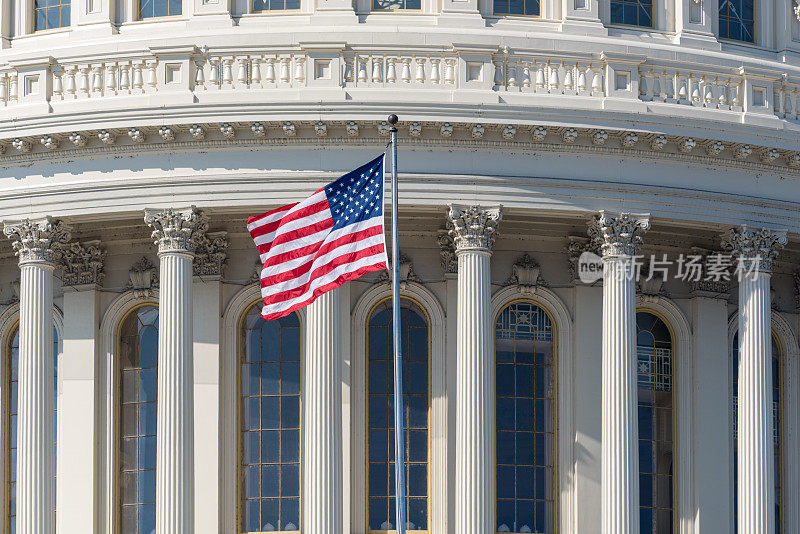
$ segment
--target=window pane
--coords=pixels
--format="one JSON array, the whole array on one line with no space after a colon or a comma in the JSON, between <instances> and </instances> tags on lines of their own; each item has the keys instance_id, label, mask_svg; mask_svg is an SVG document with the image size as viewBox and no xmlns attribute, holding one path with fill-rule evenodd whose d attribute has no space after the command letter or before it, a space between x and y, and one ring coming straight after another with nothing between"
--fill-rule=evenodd
<instances>
[{"instance_id":1,"label":"window pane","mask_svg":"<svg viewBox=\"0 0 800 534\"><path fill-rule=\"evenodd\" d=\"M158 308L147 305L139 308L130 313L122 323L120 337L121 392L120 426L121 432L121 476L123 488L121 494L121 528L123 533L151 534L155 524L155 486L158 341Z\"/></svg>"},{"instance_id":2,"label":"window pane","mask_svg":"<svg viewBox=\"0 0 800 534\"><path fill-rule=\"evenodd\" d=\"M782 381L781 368L782 356L780 346L773 334L772 339L772 349L773 401L772 407L773 411L773 429L775 477L775 505L776 509L775 522L775 533L781 533L781 498L782 472L780 468L782 464L781 431L782 422L781 405L781 389ZM738 422L737 418L738 410L738 392L739 342L738 333L734 336L731 351L732 377L731 392L732 420L733 474L734 520L733 518L734 534L737 530L738 490L738 443L737 438Z\"/></svg>"},{"instance_id":3,"label":"window pane","mask_svg":"<svg viewBox=\"0 0 800 534\"><path fill-rule=\"evenodd\" d=\"M253 306L246 315L240 337L243 349L240 362L242 379L241 398L241 429L242 451L240 478L242 498L240 511L243 526L247 532L299 531L300 459L300 424L301 334L299 318L296 313L268 323L260 317L260 306Z\"/></svg>"},{"instance_id":4,"label":"window pane","mask_svg":"<svg viewBox=\"0 0 800 534\"><path fill-rule=\"evenodd\" d=\"M383 301L373 312L368 323L367 401L368 425L368 526L370 530L392 530L396 528L395 517L394 406L394 385L391 336L391 301ZM429 435L428 422L429 400L429 329L427 316L417 304L404 298L401 303L401 344L403 351L403 422L406 456L405 476L406 488L407 528L411 530L428 530L428 447Z\"/></svg>"},{"instance_id":5,"label":"window pane","mask_svg":"<svg viewBox=\"0 0 800 534\"><path fill-rule=\"evenodd\" d=\"M663 533L672 533L672 487L671 478L673 466L672 355L672 341L667 325L656 315L645 312L637 312L637 364L640 479L640 519L642 532Z\"/></svg>"},{"instance_id":6,"label":"window pane","mask_svg":"<svg viewBox=\"0 0 800 534\"><path fill-rule=\"evenodd\" d=\"M752 43L754 42L754 0L719 0L719 37L723 39L735 40Z\"/></svg>"},{"instance_id":7,"label":"window pane","mask_svg":"<svg viewBox=\"0 0 800 534\"><path fill-rule=\"evenodd\" d=\"M621 24L635 26L652 27L652 0L611 0L610 6L611 8L611 22L615 24Z\"/></svg>"},{"instance_id":8,"label":"window pane","mask_svg":"<svg viewBox=\"0 0 800 534\"><path fill-rule=\"evenodd\" d=\"M530 302L517 302L506 307L499 315L495 326L496 412L497 429L496 438L497 462L497 532L531 532L551 534L555 526L550 513L553 497L552 473L554 465L553 437L555 430L554 414L551 406L555 400L552 366L555 359L553 352L553 327L550 319L544 310Z\"/></svg>"},{"instance_id":9,"label":"window pane","mask_svg":"<svg viewBox=\"0 0 800 534\"><path fill-rule=\"evenodd\" d=\"M34 2L34 31L38 31L66 27L70 26L70 0L51 0L48 2Z\"/></svg>"}]
</instances>

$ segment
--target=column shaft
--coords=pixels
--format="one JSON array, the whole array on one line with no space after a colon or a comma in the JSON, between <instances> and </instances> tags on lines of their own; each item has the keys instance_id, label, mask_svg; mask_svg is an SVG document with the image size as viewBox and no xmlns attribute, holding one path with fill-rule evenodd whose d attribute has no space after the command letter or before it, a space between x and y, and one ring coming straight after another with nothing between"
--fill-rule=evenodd
<instances>
[{"instance_id":1,"label":"column shaft","mask_svg":"<svg viewBox=\"0 0 800 534\"><path fill-rule=\"evenodd\" d=\"M604 258L602 334L602 429L602 534L639 534L639 479L637 397L635 281L632 276L633 264L630 256L610 256Z\"/></svg>"},{"instance_id":2,"label":"column shaft","mask_svg":"<svg viewBox=\"0 0 800 534\"><path fill-rule=\"evenodd\" d=\"M490 251L472 250L458 252L457 370L456 445L455 531L461 534L486 534L495 532L495 472L494 467L495 423L494 403L495 397L490 300Z\"/></svg>"},{"instance_id":3,"label":"column shaft","mask_svg":"<svg viewBox=\"0 0 800 534\"><path fill-rule=\"evenodd\" d=\"M756 276L744 276L739 283L739 363L738 398L738 533L756 532L766 534L775 534L775 485L772 392L773 387L771 337L770 273L759 272Z\"/></svg>"},{"instance_id":4,"label":"column shaft","mask_svg":"<svg viewBox=\"0 0 800 534\"><path fill-rule=\"evenodd\" d=\"M342 534L342 464L341 391L341 355L339 335L339 289L323 294L307 307L305 335L306 342L303 375L303 404L302 523L304 532L311 534Z\"/></svg>"},{"instance_id":5,"label":"column shaft","mask_svg":"<svg viewBox=\"0 0 800 534\"><path fill-rule=\"evenodd\" d=\"M171 251L159 253L160 269L158 383L156 490L156 534L194 534L194 511L193 380L193 351L192 254Z\"/></svg>"},{"instance_id":6,"label":"column shaft","mask_svg":"<svg viewBox=\"0 0 800 534\"><path fill-rule=\"evenodd\" d=\"M17 517L16 532L20 534L40 534L54 532L55 489L54 485L55 463L54 432L54 399L53 296L53 264L45 262L32 262L21 264L20 296L19 357L17 435Z\"/></svg>"}]
</instances>

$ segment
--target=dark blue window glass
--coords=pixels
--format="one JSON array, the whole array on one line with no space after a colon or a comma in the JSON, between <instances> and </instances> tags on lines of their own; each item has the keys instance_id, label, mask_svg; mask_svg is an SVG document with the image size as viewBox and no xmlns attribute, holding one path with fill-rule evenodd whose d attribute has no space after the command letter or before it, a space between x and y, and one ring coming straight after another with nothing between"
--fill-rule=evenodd
<instances>
[{"instance_id":1,"label":"dark blue window glass","mask_svg":"<svg viewBox=\"0 0 800 534\"><path fill-rule=\"evenodd\" d=\"M8 516L9 532L13 534L16 530L16 500L17 436L18 397L19 359L19 328L17 327L13 332L8 352L9 356L6 371L9 378L9 395L7 399L9 408L8 429L8 441L6 445L9 452L8 457ZM55 327L53 333L54 347L53 351L54 357L54 402L57 401L57 378L59 349L58 344L58 335ZM54 438L57 434L57 407L54 403Z\"/></svg>"},{"instance_id":2,"label":"dark blue window glass","mask_svg":"<svg viewBox=\"0 0 800 534\"><path fill-rule=\"evenodd\" d=\"M121 397L120 427L121 437L121 479L120 483L121 503L121 534L151 534L155 528L156 419L157 404L158 320L158 307L147 305L138 308L129 314L122 324L120 339Z\"/></svg>"},{"instance_id":3,"label":"dark blue window glass","mask_svg":"<svg viewBox=\"0 0 800 534\"><path fill-rule=\"evenodd\" d=\"M611 20L612 24L621 24L625 25L647 27L649 28L653 26L652 12L653 8L652 0L611 0L610 4Z\"/></svg>"},{"instance_id":4,"label":"dark blue window glass","mask_svg":"<svg viewBox=\"0 0 800 534\"><path fill-rule=\"evenodd\" d=\"M246 315L243 327L241 373L241 447L242 453L240 481L242 494L241 523L245 532L300 531L300 426L301 376L301 328L299 316L295 313L273 321L265 321L260 315L260 305L255 305Z\"/></svg>"},{"instance_id":5,"label":"dark blue window glass","mask_svg":"<svg viewBox=\"0 0 800 534\"><path fill-rule=\"evenodd\" d=\"M672 343L670 331L665 323L655 315L644 311L636 314L637 330L638 402L640 509L641 533L668 534L673 533L673 398Z\"/></svg>"},{"instance_id":6,"label":"dark blue window glass","mask_svg":"<svg viewBox=\"0 0 800 534\"><path fill-rule=\"evenodd\" d=\"M181 15L182 13L182 4L181 0L139 0L139 18L142 19Z\"/></svg>"},{"instance_id":7,"label":"dark blue window glass","mask_svg":"<svg viewBox=\"0 0 800 534\"><path fill-rule=\"evenodd\" d=\"M782 451L781 446L781 364L782 358L779 345L773 335L772 342L773 407L774 466L775 470L775 521L776 525L775 532L778 534L782 533L781 524L781 457ZM737 428L738 398L739 350L738 332L734 337L732 349L732 373L733 439L734 501L734 534L738 529L737 521L738 513L738 451Z\"/></svg>"},{"instance_id":8,"label":"dark blue window glass","mask_svg":"<svg viewBox=\"0 0 800 534\"><path fill-rule=\"evenodd\" d=\"M368 324L367 406L368 414L368 530L394 531L396 527L395 510L394 415L393 397L394 385L393 374L392 313L390 301L384 301L373 311ZM401 337L403 360L403 405L406 460L406 480L407 530L428 531L428 419L429 397L429 327L425 313L417 304L404 298L401 304Z\"/></svg>"},{"instance_id":9,"label":"dark blue window glass","mask_svg":"<svg viewBox=\"0 0 800 534\"><path fill-rule=\"evenodd\" d=\"M543 309L530 302L516 302L505 308L499 315L495 328L496 372L496 447L497 469L497 531L520 533L553 533L555 528L554 488L555 484L555 397L553 328L551 320Z\"/></svg>"},{"instance_id":10,"label":"dark blue window glass","mask_svg":"<svg viewBox=\"0 0 800 534\"><path fill-rule=\"evenodd\" d=\"M719 38L753 43L755 34L754 19L754 0L719 0Z\"/></svg>"},{"instance_id":11,"label":"dark blue window glass","mask_svg":"<svg viewBox=\"0 0 800 534\"><path fill-rule=\"evenodd\" d=\"M70 0L34 0L34 31L38 31L66 27L70 26Z\"/></svg>"},{"instance_id":12,"label":"dark blue window glass","mask_svg":"<svg viewBox=\"0 0 800 534\"><path fill-rule=\"evenodd\" d=\"M540 16L540 0L494 0L493 5L493 10L495 15L517 15Z\"/></svg>"}]
</instances>

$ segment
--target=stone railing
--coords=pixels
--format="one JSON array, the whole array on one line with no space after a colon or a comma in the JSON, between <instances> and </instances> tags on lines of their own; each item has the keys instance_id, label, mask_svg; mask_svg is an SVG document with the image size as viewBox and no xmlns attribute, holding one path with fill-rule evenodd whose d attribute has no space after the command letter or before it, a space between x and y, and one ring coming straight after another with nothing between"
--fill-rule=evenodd
<instances>
[{"instance_id":1,"label":"stone railing","mask_svg":"<svg viewBox=\"0 0 800 534\"><path fill-rule=\"evenodd\" d=\"M747 113L797 122L800 108L800 78L762 69L678 63L625 54L586 53L522 50L484 46L408 46L408 50L350 47L344 44L326 45L300 45L281 49L257 48L236 51L189 47L167 47L93 58L41 59L0 65L0 108L0 122L73 112L70 101L93 100L107 104L87 109L112 113L120 106L142 107L142 103L130 96L193 94L193 105L230 103L230 96L214 97L213 92L235 90L245 103L270 101L269 90L298 91L294 99L304 100L304 90L333 89L352 91L354 99L385 99L373 90L388 89L426 89L418 95L418 101L437 102L443 98L435 90L451 91L453 101L497 103L497 94L503 102L536 107L547 101L549 107L603 109L602 98L629 101L616 111L692 116L688 108L724 111L714 119L740 123L742 118L729 112ZM323 93L306 93L316 102L326 100ZM276 101L285 101L285 94L274 93ZM159 104L168 109L168 98ZM21 107L20 103L44 105ZM125 102L112 100L126 96Z\"/></svg>"}]
</instances>

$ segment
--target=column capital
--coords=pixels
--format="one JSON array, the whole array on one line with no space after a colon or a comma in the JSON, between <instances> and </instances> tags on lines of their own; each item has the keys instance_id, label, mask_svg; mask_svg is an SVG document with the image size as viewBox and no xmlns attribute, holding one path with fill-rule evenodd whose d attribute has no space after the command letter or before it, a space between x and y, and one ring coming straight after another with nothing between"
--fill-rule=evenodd
<instances>
[{"instance_id":1,"label":"column capital","mask_svg":"<svg viewBox=\"0 0 800 534\"><path fill-rule=\"evenodd\" d=\"M477 205L470 206L450 204L448 215L448 225L449 233L453 239L456 254L468 250L490 251L496 237L498 223L502 217L501 206L490 208L483 208Z\"/></svg>"},{"instance_id":2,"label":"column capital","mask_svg":"<svg viewBox=\"0 0 800 534\"><path fill-rule=\"evenodd\" d=\"M772 265L780 250L787 242L787 230L773 230L766 228L757 229L745 224L740 227L731 229L722 236L722 246L733 253L740 261L745 263L744 267L765 273L771 273Z\"/></svg>"},{"instance_id":3,"label":"column capital","mask_svg":"<svg viewBox=\"0 0 800 534\"><path fill-rule=\"evenodd\" d=\"M61 247L55 252L54 257L63 270L62 282L64 286L95 286L100 285L105 277L104 268L104 263L107 252L102 248L100 240L73 242Z\"/></svg>"},{"instance_id":4,"label":"column capital","mask_svg":"<svg viewBox=\"0 0 800 534\"><path fill-rule=\"evenodd\" d=\"M6 236L13 240L12 245L21 265L28 263L39 263L54 264L54 251L60 245L67 242L71 236L71 227L60 220L47 217L40 219L26 219L19 221L5 221L3 231Z\"/></svg>"},{"instance_id":5,"label":"column capital","mask_svg":"<svg viewBox=\"0 0 800 534\"><path fill-rule=\"evenodd\" d=\"M227 253L228 241L227 232L223 231L217 232L201 232L195 236L195 256L193 266L193 272L194 276L221 277L223 268L227 261Z\"/></svg>"},{"instance_id":6,"label":"column capital","mask_svg":"<svg viewBox=\"0 0 800 534\"><path fill-rule=\"evenodd\" d=\"M194 206L185 209L177 210L172 208L160 209L145 209L144 222L153 228L152 237L158 247L159 254L166 253L183 253L194 254L197 237L208 229L208 218Z\"/></svg>"},{"instance_id":7,"label":"column capital","mask_svg":"<svg viewBox=\"0 0 800 534\"><path fill-rule=\"evenodd\" d=\"M635 256L642 241L642 234L650 228L650 214L613 213L602 210L599 214L588 222L588 234L592 240L600 245L603 257L622 256Z\"/></svg>"}]
</instances>

